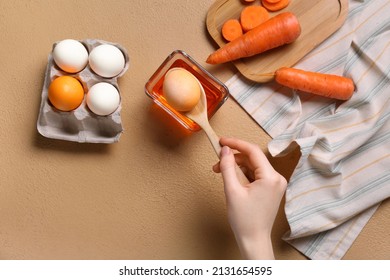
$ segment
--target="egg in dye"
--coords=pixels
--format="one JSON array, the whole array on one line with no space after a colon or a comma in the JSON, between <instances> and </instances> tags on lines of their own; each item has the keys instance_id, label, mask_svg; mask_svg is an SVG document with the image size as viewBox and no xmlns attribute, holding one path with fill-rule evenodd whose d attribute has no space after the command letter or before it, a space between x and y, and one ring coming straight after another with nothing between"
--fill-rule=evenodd
<instances>
[{"instance_id":1,"label":"egg in dye","mask_svg":"<svg viewBox=\"0 0 390 280\"><path fill-rule=\"evenodd\" d=\"M163 94L166 100L171 107L178 111L182 111L183 112L192 110L196 106L199 101L201 95L199 81L188 71L182 68L172 68L166 73L163 84Z\"/></svg>"}]
</instances>

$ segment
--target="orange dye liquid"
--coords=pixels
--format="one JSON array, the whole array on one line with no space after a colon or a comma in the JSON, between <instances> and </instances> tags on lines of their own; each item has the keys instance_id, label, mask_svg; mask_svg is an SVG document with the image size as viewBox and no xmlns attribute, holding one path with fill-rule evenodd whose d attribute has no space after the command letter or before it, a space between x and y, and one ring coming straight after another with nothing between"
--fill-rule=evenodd
<instances>
[{"instance_id":1,"label":"orange dye liquid","mask_svg":"<svg viewBox=\"0 0 390 280\"><path fill-rule=\"evenodd\" d=\"M183 68L193 74L199 81L202 85L204 89L206 95L207 103L207 110L209 118L214 114L219 104L223 99L223 95L220 90L208 81L208 79L200 74L193 68L181 59L177 59L172 65L169 69L177 67ZM170 106L166 100L163 94L163 89L164 75L155 85L152 90L157 99L162 103L168 108L181 120L186 124L193 130L199 130L200 128L197 124L180 112L177 111Z\"/></svg>"}]
</instances>

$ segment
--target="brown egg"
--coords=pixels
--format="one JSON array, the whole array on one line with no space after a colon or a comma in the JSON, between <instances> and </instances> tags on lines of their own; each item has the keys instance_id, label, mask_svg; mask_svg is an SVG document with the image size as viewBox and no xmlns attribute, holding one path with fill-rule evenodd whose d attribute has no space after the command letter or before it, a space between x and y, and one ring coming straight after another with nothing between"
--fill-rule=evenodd
<instances>
[{"instance_id":1,"label":"brown egg","mask_svg":"<svg viewBox=\"0 0 390 280\"><path fill-rule=\"evenodd\" d=\"M192 110L196 106L199 101L200 97L200 88L198 80L191 73L186 70L182 68L171 68L165 76L163 86L163 93L165 98L169 105L178 111L183 111L183 112Z\"/></svg>"}]
</instances>

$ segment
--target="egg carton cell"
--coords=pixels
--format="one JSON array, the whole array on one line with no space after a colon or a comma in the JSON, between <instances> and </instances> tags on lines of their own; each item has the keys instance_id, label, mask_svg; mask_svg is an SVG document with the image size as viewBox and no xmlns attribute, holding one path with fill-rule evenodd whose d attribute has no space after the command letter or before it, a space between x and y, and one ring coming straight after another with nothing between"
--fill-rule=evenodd
<instances>
[{"instance_id":1,"label":"egg carton cell","mask_svg":"<svg viewBox=\"0 0 390 280\"><path fill-rule=\"evenodd\" d=\"M98 75L91 67L90 63L86 64L85 68L76 73L70 73L63 70L56 64L53 55L53 51L49 55L48 60L41 97L41 101L37 123L37 130L43 136L49 138L78 142L97 143L113 143L118 141L123 131L123 128L120 114L121 110L121 96L122 94L118 85L118 79L124 75L129 66L129 57L125 48L118 44L96 39L88 39L78 41L84 45L89 55L96 47L104 45L116 46L123 54L125 61L124 67L120 73L112 78L108 78ZM48 98L48 91L51 83L56 77L67 76L76 78L82 84L84 91L84 97L80 106L73 110L68 112L61 111L55 108ZM111 84L117 89L120 97L118 106L115 111L105 116L98 115L91 111L86 102L88 90L94 85L102 82ZM56 45L62 41L53 44L54 51Z\"/></svg>"}]
</instances>

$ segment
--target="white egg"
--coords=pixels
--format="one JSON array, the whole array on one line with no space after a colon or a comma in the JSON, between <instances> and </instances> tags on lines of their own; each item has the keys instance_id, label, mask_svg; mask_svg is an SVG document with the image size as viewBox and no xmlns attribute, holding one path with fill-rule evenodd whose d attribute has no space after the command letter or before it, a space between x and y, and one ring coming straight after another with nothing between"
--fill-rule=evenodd
<instances>
[{"instance_id":1,"label":"white egg","mask_svg":"<svg viewBox=\"0 0 390 280\"><path fill-rule=\"evenodd\" d=\"M53 58L58 67L67 72L72 73L76 73L84 69L88 62L88 52L84 45L78 41L71 39L65 39L65 40L58 42L55 46L53 50Z\"/></svg>"},{"instance_id":2,"label":"white egg","mask_svg":"<svg viewBox=\"0 0 390 280\"><path fill-rule=\"evenodd\" d=\"M110 78L116 76L124 69L125 65L125 58L122 52L116 47L112 45L107 44L103 44L98 46L92 50L89 56L89 63L92 70L97 74L101 76L106 78Z\"/></svg>"},{"instance_id":3,"label":"white egg","mask_svg":"<svg viewBox=\"0 0 390 280\"><path fill-rule=\"evenodd\" d=\"M199 83L195 76L188 71L182 68L171 68L166 74L164 78L163 87L163 93L169 105L175 109L179 111L190 111L196 106L199 101L201 95Z\"/></svg>"},{"instance_id":4,"label":"white egg","mask_svg":"<svg viewBox=\"0 0 390 280\"><path fill-rule=\"evenodd\" d=\"M114 112L118 107L120 103L120 95L116 87L109 83L104 82L100 82L92 86L89 90L87 94L87 98L86 99L87 105L92 112L96 114L101 116L105 116L110 114Z\"/></svg>"}]
</instances>

